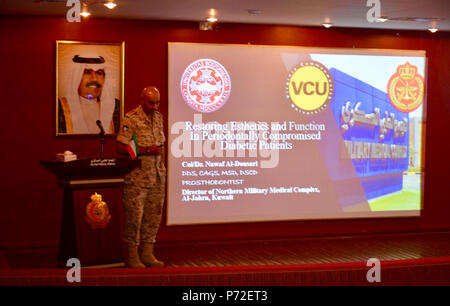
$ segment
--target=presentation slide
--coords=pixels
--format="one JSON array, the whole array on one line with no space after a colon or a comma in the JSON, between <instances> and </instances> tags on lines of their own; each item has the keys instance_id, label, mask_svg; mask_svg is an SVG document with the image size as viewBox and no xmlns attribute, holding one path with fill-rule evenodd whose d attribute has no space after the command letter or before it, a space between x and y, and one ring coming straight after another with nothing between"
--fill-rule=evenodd
<instances>
[{"instance_id":1,"label":"presentation slide","mask_svg":"<svg viewBox=\"0 0 450 306\"><path fill-rule=\"evenodd\" d=\"M426 53L419 50L345 49L273 46L179 43L168 43L168 173L167 224L172 225L326 219L390 217L420 217L423 194L423 111L426 98Z\"/></svg>"}]
</instances>

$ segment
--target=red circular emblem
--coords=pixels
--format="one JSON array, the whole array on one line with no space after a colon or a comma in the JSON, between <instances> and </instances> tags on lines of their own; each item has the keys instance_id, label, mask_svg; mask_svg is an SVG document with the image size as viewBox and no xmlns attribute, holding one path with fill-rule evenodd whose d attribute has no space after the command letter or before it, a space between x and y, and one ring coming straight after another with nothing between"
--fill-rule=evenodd
<instances>
[{"instance_id":1,"label":"red circular emblem","mask_svg":"<svg viewBox=\"0 0 450 306\"><path fill-rule=\"evenodd\" d=\"M183 98L188 105L195 110L200 112L207 113L215 111L222 107L227 101L231 92L231 82L230 77L226 69L217 61L210 59L199 59L188 66L185 70L182 76L180 85Z\"/></svg>"},{"instance_id":2,"label":"red circular emblem","mask_svg":"<svg viewBox=\"0 0 450 306\"><path fill-rule=\"evenodd\" d=\"M92 229L102 228L106 228L111 218L111 216L109 213L108 205L104 202L100 200L94 200L88 204L86 208L86 214L85 219L90 225Z\"/></svg>"},{"instance_id":3,"label":"red circular emblem","mask_svg":"<svg viewBox=\"0 0 450 306\"><path fill-rule=\"evenodd\" d=\"M388 95L392 105L398 110L402 112L407 113L414 111L422 104L424 96L424 79L417 71L417 67L407 62L403 65L399 65L396 70L396 72L390 78L388 82Z\"/></svg>"}]
</instances>

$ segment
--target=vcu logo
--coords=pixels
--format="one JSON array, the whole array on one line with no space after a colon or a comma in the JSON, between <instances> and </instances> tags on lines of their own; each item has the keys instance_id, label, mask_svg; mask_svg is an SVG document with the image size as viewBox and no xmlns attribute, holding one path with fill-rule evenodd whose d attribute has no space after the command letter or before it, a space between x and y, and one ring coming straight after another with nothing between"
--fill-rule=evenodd
<instances>
[{"instance_id":1,"label":"vcu logo","mask_svg":"<svg viewBox=\"0 0 450 306\"><path fill-rule=\"evenodd\" d=\"M312 60L308 60L300 63L291 69L289 73L286 91L286 97L291 104L291 107L297 111L304 114L317 114L325 108L332 99L334 91L334 84L330 73L326 67L320 63Z\"/></svg>"}]
</instances>

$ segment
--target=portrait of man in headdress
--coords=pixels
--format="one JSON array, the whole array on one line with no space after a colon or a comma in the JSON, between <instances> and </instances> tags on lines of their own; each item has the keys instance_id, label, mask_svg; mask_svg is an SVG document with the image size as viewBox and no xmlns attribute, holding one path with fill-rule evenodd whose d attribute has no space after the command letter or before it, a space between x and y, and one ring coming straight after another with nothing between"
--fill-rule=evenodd
<instances>
[{"instance_id":1,"label":"portrait of man in headdress","mask_svg":"<svg viewBox=\"0 0 450 306\"><path fill-rule=\"evenodd\" d=\"M123 84L122 73L123 65L122 60L123 44L97 44L77 42L69 42L57 41L57 135L72 134L98 134L101 130L99 126L99 121L107 134L116 134L119 129L123 103L122 92Z\"/></svg>"}]
</instances>

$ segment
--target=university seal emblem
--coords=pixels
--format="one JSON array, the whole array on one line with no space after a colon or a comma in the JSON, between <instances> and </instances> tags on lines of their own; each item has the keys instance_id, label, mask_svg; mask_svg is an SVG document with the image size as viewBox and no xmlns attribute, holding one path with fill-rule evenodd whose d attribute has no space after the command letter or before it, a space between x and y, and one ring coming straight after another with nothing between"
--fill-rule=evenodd
<instances>
[{"instance_id":1,"label":"university seal emblem","mask_svg":"<svg viewBox=\"0 0 450 306\"><path fill-rule=\"evenodd\" d=\"M391 77L388 82L387 89L388 95L392 105L398 110L402 112L407 113L414 111L422 104L424 95L424 80L422 76L417 73L417 67L407 62L403 65L399 65L395 73Z\"/></svg>"},{"instance_id":2,"label":"university seal emblem","mask_svg":"<svg viewBox=\"0 0 450 306\"><path fill-rule=\"evenodd\" d=\"M334 94L334 81L328 69L322 64L316 61L310 60L301 62L292 68L289 72L285 90L286 98L293 109L301 114L310 115L314 115L325 109L330 102Z\"/></svg>"},{"instance_id":3,"label":"university seal emblem","mask_svg":"<svg viewBox=\"0 0 450 306\"><path fill-rule=\"evenodd\" d=\"M86 213L85 220L88 222L92 229L103 228L105 229L111 218L111 216L109 213L108 205L102 201L102 196L96 193L91 196L91 202L87 205L86 209Z\"/></svg>"},{"instance_id":4,"label":"university seal emblem","mask_svg":"<svg viewBox=\"0 0 450 306\"><path fill-rule=\"evenodd\" d=\"M214 112L223 106L227 101L231 92L231 82L230 77L225 67L215 60L209 59L199 59L188 66L185 70L182 76L180 85L182 97L189 107L197 111L205 113Z\"/></svg>"}]
</instances>

